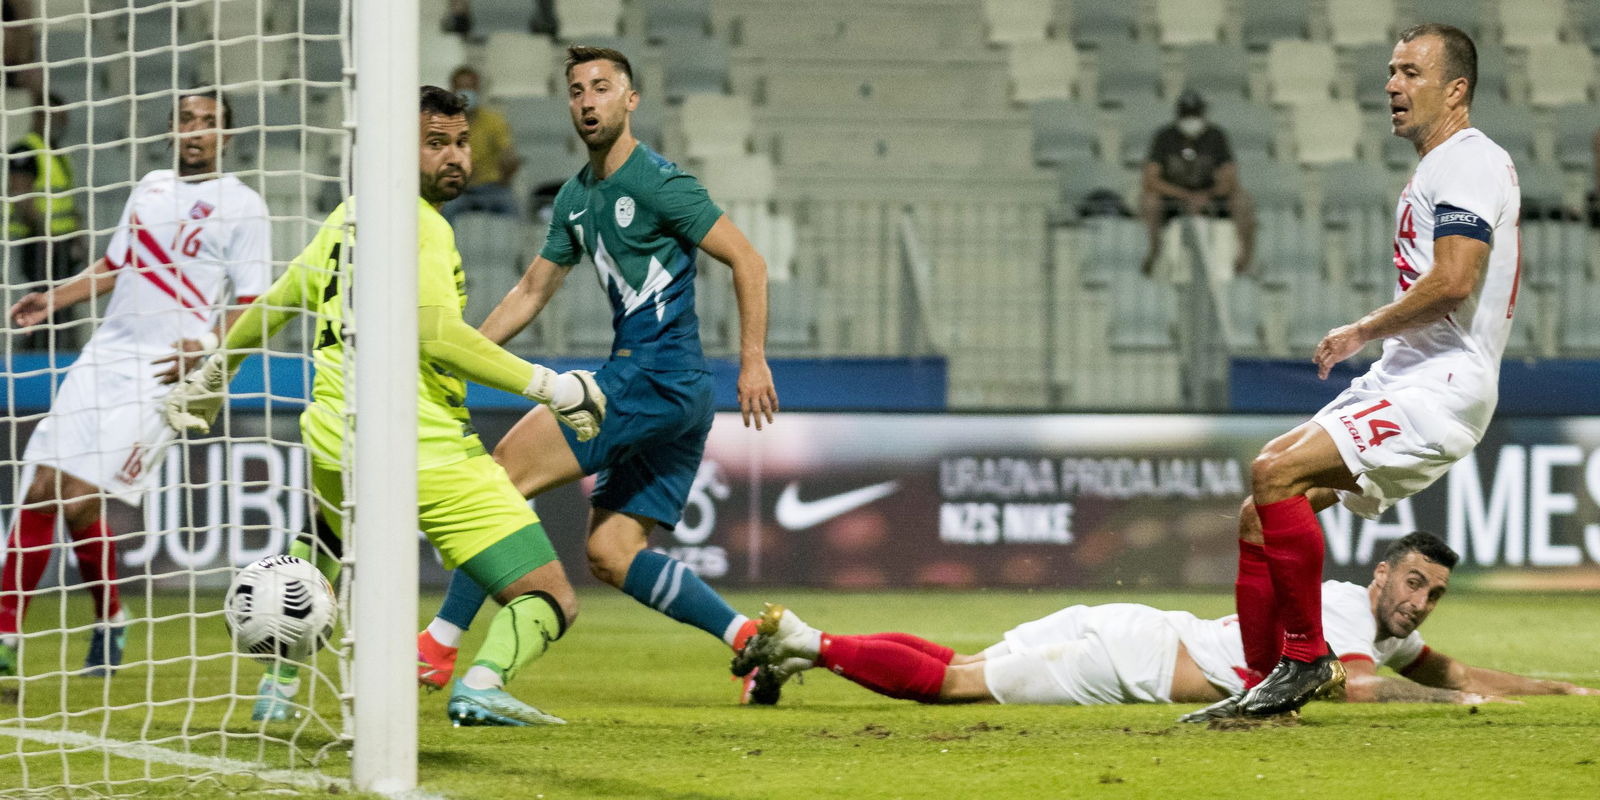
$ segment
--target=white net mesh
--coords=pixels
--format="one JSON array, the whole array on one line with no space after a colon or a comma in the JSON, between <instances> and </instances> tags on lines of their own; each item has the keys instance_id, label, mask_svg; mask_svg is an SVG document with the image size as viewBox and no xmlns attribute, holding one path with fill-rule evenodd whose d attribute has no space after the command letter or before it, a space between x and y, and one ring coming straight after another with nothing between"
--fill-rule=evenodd
<instances>
[{"instance_id":1,"label":"white net mesh","mask_svg":"<svg viewBox=\"0 0 1600 800\"><path fill-rule=\"evenodd\" d=\"M10 309L4 339L6 420L0 430L0 508L7 533L0 601L0 786L5 796L177 795L203 779L239 789L339 784L348 773L347 643L338 638L302 671L291 720L252 720L262 665L234 652L223 620L223 593L240 566L285 550L314 518L306 459L296 423L312 378L306 347L319 321L297 318L274 346L247 361L213 436L161 444L154 359L171 352L171 340L197 337L282 272L349 187L348 0L4 0L5 94L0 130L10 154L0 169L8 188L4 204L3 302ZM175 137L194 105L184 97L222 91L232 112L214 170L238 179L184 180L181 174L206 157Z\"/></svg>"}]
</instances>

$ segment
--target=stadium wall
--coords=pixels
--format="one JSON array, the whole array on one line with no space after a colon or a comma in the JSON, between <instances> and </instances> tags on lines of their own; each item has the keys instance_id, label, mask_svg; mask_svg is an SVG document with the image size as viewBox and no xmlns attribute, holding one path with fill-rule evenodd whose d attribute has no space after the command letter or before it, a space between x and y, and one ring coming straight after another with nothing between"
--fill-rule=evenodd
<instances>
[{"instance_id":1,"label":"stadium wall","mask_svg":"<svg viewBox=\"0 0 1600 800\"><path fill-rule=\"evenodd\" d=\"M1498 415L1531 416L1568 416L1600 414L1600 396L1593 388L1600 385L1600 360L1566 359L1508 359L1501 363ZM1311 413L1331 400L1358 375L1366 371L1368 364L1338 364L1327 380L1320 382L1306 360L1233 359L1229 364L1230 411L1253 413Z\"/></svg>"},{"instance_id":2,"label":"stadium wall","mask_svg":"<svg viewBox=\"0 0 1600 800\"><path fill-rule=\"evenodd\" d=\"M1249 461L1263 442L1293 425L1299 417L1267 415L1018 415L787 413L765 431L746 430L735 413L723 413L716 422L681 525L652 539L720 586L799 585L855 590L924 587L944 588L1221 587L1233 580L1235 513L1247 487ZM1464 556L1457 580L1526 588L1600 587L1600 418L1497 418L1480 448L1434 486L1371 522L1337 508L1324 513L1328 577L1362 579L1391 540L1419 527L1439 532ZM123 575L217 566L282 552L287 538L306 524L307 510L290 501L307 479L303 453L296 445L293 415L277 414L270 441L260 412L234 411L231 441L201 440L185 446L185 458L169 458L143 513L112 502L110 523L120 533L147 529L155 535L125 541ZM536 505L575 583L588 584L582 564L588 480L541 496ZM497 441L522 412L490 409L474 414L486 443ZM13 460L35 422L12 420L3 434ZM421 546L424 584L441 587L445 577L431 548ZM20 476L0 467L0 503L11 505Z\"/></svg>"}]
</instances>

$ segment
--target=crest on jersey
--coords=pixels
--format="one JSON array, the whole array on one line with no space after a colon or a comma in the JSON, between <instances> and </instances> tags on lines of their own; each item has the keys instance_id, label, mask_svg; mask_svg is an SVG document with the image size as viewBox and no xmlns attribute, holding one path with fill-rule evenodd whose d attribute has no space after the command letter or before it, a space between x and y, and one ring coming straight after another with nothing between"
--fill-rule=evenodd
<instances>
[{"instance_id":1,"label":"crest on jersey","mask_svg":"<svg viewBox=\"0 0 1600 800\"><path fill-rule=\"evenodd\" d=\"M622 228L628 227L633 220L635 213L635 200L629 196L621 196L616 202L614 208L615 219L618 226Z\"/></svg>"},{"instance_id":2,"label":"crest on jersey","mask_svg":"<svg viewBox=\"0 0 1600 800\"><path fill-rule=\"evenodd\" d=\"M203 201L197 201L192 207L189 212L189 218L196 220L207 218L214 210L214 206Z\"/></svg>"}]
</instances>

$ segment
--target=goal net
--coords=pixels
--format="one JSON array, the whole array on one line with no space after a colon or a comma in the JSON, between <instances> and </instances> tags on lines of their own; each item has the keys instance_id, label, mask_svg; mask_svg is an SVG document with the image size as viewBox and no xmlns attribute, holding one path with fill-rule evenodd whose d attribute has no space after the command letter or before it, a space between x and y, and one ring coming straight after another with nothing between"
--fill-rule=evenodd
<instances>
[{"instance_id":1,"label":"goal net","mask_svg":"<svg viewBox=\"0 0 1600 800\"><path fill-rule=\"evenodd\" d=\"M309 351L319 320L304 315L245 363L212 435L164 441L148 412L162 392L150 362L173 351L159 336L210 329L271 282L310 239L324 216L351 190L350 0L4 0L4 180L3 303L8 310L3 338L5 423L0 429L0 506L6 534L0 607L0 794L10 796L166 796L193 791L197 781L224 791L347 788L352 734L348 602L332 643L301 668L287 719L252 719L263 665L234 651L224 620L223 594L237 570L307 534L315 514L297 422L311 383ZM206 109L217 109L216 91L227 101L215 118L226 137L213 157L205 145ZM194 179L210 156L223 179Z\"/></svg>"}]
</instances>

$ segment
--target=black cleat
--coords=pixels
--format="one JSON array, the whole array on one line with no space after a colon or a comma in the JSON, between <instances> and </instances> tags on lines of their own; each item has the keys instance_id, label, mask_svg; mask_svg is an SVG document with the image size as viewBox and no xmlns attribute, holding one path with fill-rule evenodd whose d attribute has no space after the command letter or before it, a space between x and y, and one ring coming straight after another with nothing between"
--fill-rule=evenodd
<instances>
[{"instance_id":1,"label":"black cleat","mask_svg":"<svg viewBox=\"0 0 1600 800\"><path fill-rule=\"evenodd\" d=\"M1214 720L1242 717L1240 707L1244 694L1240 693L1232 695L1201 709L1182 715L1178 720L1183 723L1208 723Z\"/></svg>"},{"instance_id":2,"label":"black cleat","mask_svg":"<svg viewBox=\"0 0 1600 800\"><path fill-rule=\"evenodd\" d=\"M1240 713L1245 716L1258 717L1274 716L1298 710L1312 699L1329 697L1344 687L1346 676L1344 666L1334 654L1330 653L1309 662L1300 661L1284 656L1266 679L1246 693L1239 703Z\"/></svg>"}]
</instances>

